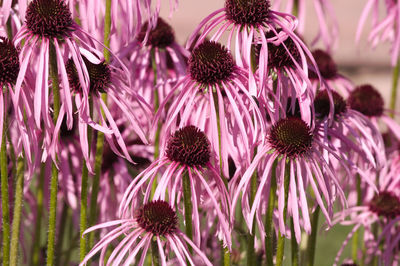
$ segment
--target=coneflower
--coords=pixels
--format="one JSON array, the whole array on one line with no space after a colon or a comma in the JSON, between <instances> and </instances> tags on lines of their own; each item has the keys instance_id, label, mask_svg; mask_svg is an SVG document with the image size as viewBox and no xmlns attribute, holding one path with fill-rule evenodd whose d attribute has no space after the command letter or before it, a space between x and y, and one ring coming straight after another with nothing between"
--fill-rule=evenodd
<instances>
[{"instance_id":1,"label":"coneflower","mask_svg":"<svg viewBox=\"0 0 400 266\"><path fill-rule=\"evenodd\" d=\"M166 202L162 200L155 200L147 203L134 211L134 214L128 219L115 220L94 226L85 231L86 233L103 228L118 226L103 237L92 249L87 255L80 265L85 265L97 252L101 251L99 265L104 265L104 260L107 250L108 245L113 242L119 241L108 258L107 265L129 265L134 263L140 266L144 264L146 256L151 245L153 254L151 255L158 257L160 265L166 265L171 258L173 252L176 257L179 265L186 265L186 259L191 265L195 265L192 257L189 253L187 243L202 260L205 265L211 266L212 264L198 247L184 234L178 229L178 218L174 209ZM141 253L139 260L135 258Z\"/></svg>"}]
</instances>

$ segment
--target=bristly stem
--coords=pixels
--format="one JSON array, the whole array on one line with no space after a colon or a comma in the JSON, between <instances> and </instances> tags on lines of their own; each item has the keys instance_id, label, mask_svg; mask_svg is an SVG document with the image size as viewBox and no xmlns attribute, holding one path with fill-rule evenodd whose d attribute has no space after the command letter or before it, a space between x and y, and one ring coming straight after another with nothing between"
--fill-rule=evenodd
<instances>
[{"instance_id":1,"label":"bristly stem","mask_svg":"<svg viewBox=\"0 0 400 266\"><path fill-rule=\"evenodd\" d=\"M316 206L312 217L311 226L312 229L310 237L308 238L307 245L307 257L306 255L307 261L307 266L313 266L314 264L315 255L316 245L317 232L319 215L320 211L320 207Z\"/></svg>"},{"instance_id":2,"label":"bristly stem","mask_svg":"<svg viewBox=\"0 0 400 266\"><path fill-rule=\"evenodd\" d=\"M102 166L103 158L104 144L104 140L105 136L102 132L98 131L97 133L96 148L95 160L94 173L92 187L90 202L90 209L88 226L92 226L95 224L97 217L97 201L100 183L101 170ZM95 232L91 232L89 235L89 247L93 246L94 242Z\"/></svg>"},{"instance_id":3,"label":"bristly stem","mask_svg":"<svg viewBox=\"0 0 400 266\"><path fill-rule=\"evenodd\" d=\"M104 48L103 53L105 60L108 63L110 60L110 53L108 49L110 46L110 42L111 22L111 1L113 0L106 0L106 5L104 23L104 46L107 47L107 48Z\"/></svg>"},{"instance_id":4,"label":"bristly stem","mask_svg":"<svg viewBox=\"0 0 400 266\"><path fill-rule=\"evenodd\" d=\"M290 219L291 225L291 256L292 266L298 266L299 264L299 248L295 235L294 227L294 223L293 218Z\"/></svg>"},{"instance_id":5,"label":"bristly stem","mask_svg":"<svg viewBox=\"0 0 400 266\"><path fill-rule=\"evenodd\" d=\"M157 241L153 238L151 241L151 247L152 263L153 266L160 266L160 256L159 254Z\"/></svg>"},{"instance_id":6,"label":"bristly stem","mask_svg":"<svg viewBox=\"0 0 400 266\"><path fill-rule=\"evenodd\" d=\"M395 110L397 95L398 81L399 77L400 65L400 56L397 61L396 65L393 69L392 76L392 87L390 104L390 108L391 112L390 116L393 118L395 114Z\"/></svg>"},{"instance_id":7,"label":"bristly stem","mask_svg":"<svg viewBox=\"0 0 400 266\"><path fill-rule=\"evenodd\" d=\"M48 236L47 251L47 265L50 266L54 265L54 259L56 228L57 199L58 189L58 170L54 162L52 164L52 172L50 184L50 195L49 218ZM55 47L52 41L50 41L49 58L49 70L52 81L53 95L53 120L56 124L59 115L60 109L60 92L58 74L57 58L56 55Z\"/></svg>"},{"instance_id":8,"label":"bristly stem","mask_svg":"<svg viewBox=\"0 0 400 266\"><path fill-rule=\"evenodd\" d=\"M38 266L39 265L40 257L40 246L41 240L40 242L42 226L43 207L44 189L44 180L46 165L46 163L42 163L40 168L40 172L37 186L36 195L37 208L36 219L34 234L32 243L34 243L32 247L32 250L31 255L32 253L30 265Z\"/></svg>"},{"instance_id":9,"label":"bristly stem","mask_svg":"<svg viewBox=\"0 0 400 266\"><path fill-rule=\"evenodd\" d=\"M290 160L289 162L287 158L286 161L285 166L284 181L283 179L284 185L284 192L285 192L283 216L284 224L286 221L287 203L288 199L290 178ZM276 266L281 266L283 263L284 250L285 242L285 237L282 232L279 232L278 240L277 244L276 261Z\"/></svg>"},{"instance_id":10,"label":"bristly stem","mask_svg":"<svg viewBox=\"0 0 400 266\"><path fill-rule=\"evenodd\" d=\"M192 213L193 205L192 207L191 189L191 185L188 170L183 171L182 180L183 194L184 200L185 220L185 224L186 234L191 240L193 239L192 220ZM192 249L190 246L189 249L190 253L192 253Z\"/></svg>"},{"instance_id":11,"label":"bristly stem","mask_svg":"<svg viewBox=\"0 0 400 266\"><path fill-rule=\"evenodd\" d=\"M354 263L356 263L358 259L358 250L359 234L360 230L358 230L354 233L352 241L352 258ZM360 206L362 201L361 181L360 175L358 173L356 176L356 180L357 198L357 206Z\"/></svg>"},{"instance_id":12,"label":"bristly stem","mask_svg":"<svg viewBox=\"0 0 400 266\"><path fill-rule=\"evenodd\" d=\"M154 101L154 114L158 111L160 103L159 95L157 86L157 67L155 57L155 51L153 48L151 51L151 62L154 78L153 77ZM155 134L154 145L154 160L158 160L160 153L160 137L161 133L162 123L159 121L157 125L157 130ZM155 192L157 186L157 182L153 182L152 187L151 196L153 196Z\"/></svg>"},{"instance_id":13,"label":"bristly stem","mask_svg":"<svg viewBox=\"0 0 400 266\"><path fill-rule=\"evenodd\" d=\"M89 172L87 166L86 161L84 160L82 168L81 186L80 211L80 259L81 261L85 258L87 249L87 235L82 235L87 228L88 217L87 216L88 202L87 204L88 196L88 182ZM89 155L91 150L92 135L93 131L90 126L86 126L87 128L88 144ZM92 116L93 110L93 99L90 95L89 101L90 111L90 116Z\"/></svg>"},{"instance_id":14,"label":"bristly stem","mask_svg":"<svg viewBox=\"0 0 400 266\"><path fill-rule=\"evenodd\" d=\"M19 241L20 229L22 209L23 197L24 173L24 160L23 156L18 158L17 168L16 183L15 196L14 207L12 227L11 243L10 260L10 265L18 265L17 261L18 259L18 253Z\"/></svg>"},{"instance_id":15,"label":"bristly stem","mask_svg":"<svg viewBox=\"0 0 400 266\"><path fill-rule=\"evenodd\" d=\"M4 112L3 124L2 133L0 153L0 160L1 182L1 187L2 209L2 220L3 242L3 260L2 262L4 266L9 265L10 243L10 225L9 202L8 174L8 165L6 145L7 125L7 112ZM7 89L6 85L3 89L3 94L6 95L7 93ZM4 101L4 110L7 110L6 105L6 101Z\"/></svg>"},{"instance_id":16,"label":"bristly stem","mask_svg":"<svg viewBox=\"0 0 400 266\"><path fill-rule=\"evenodd\" d=\"M274 233L272 220L273 218L273 214L275 206L276 198L276 187L277 189L276 180L276 169L278 161L276 160L275 160L272 167L269 196L267 214L265 218L265 234L266 232L265 241L266 263L267 266L273 266L273 253L274 249L273 242L273 235Z\"/></svg>"},{"instance_id":17,"label":"bristly stem","mask_svg":"<svg viewBox=\"0 0 400 266\"><path fill-rule=\"evenodd\" d=\"M92 187L90 202L89 219L88 226L92 226L95 222L97 218L97 201L100 183L101 170L103 161L104 143L105 134L99 131L97 133L94 173ZM106 5L104 25L104 43L105 47L110 48L110 40L111 18L111 4L112 0L106 0ZM109 50L105 48L103 51L104 58L106 63L110 63L110 54ZM89 235L89 247L93 246L95 234L95 232L91 232ZM101 97L105 104L107 104L107 93L102 93ZM100 111L104 117L103 110Z\"/></svg>"}]
</instances>

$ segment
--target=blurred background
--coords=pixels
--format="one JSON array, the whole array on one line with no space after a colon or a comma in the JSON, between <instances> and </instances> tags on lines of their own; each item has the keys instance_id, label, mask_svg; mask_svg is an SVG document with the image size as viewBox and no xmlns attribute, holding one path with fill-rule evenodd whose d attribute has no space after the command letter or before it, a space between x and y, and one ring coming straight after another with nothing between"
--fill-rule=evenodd
<instances>
[{"instance_id":1,"label":"blurred background","mask_svg":"<svg viewBox=\"0 0 400 266\"><path fill-rule=\"evenodd\" d=\"M390 45L387 43L380 44L373 50L368 42L367 37L370 31L370 16L368 19L363 31L361 39L358 45L354 42L359 19L367 0L330 0L335 11L339 26L339 44L333 54L333 57L337 64L340 72L352 81L355 85L359 85L369 83L376 87L384 95L386 106L388 107L392 81L391 77L392 73L392 68L390 64ZM212 12L224 6L224 0L180 0L178 8L173 14L172 18L169 19L169 5L167 0L163 0L163 7L161 16L172 25L179 43L184 44L188 37L196 27L200 21ZM317 240L317 245L315 265L324 266L333 264L336 255L351 228L349 227L335 226L332 230L326 231L323 228L324 220L320 218L319 226L320 230ZM307 14L304 38L308 44L315 37L318 24L313 6L313 0L307 0ZM351 240L340 259L350 258L351 246ZM286 256L290 256L290 244L287 240L286 247L289 249L285 252ZM384 14L384 10L382 5L380 12ZM290 265L287 259L285 265ZM396 99L398 103L400 99Z\"/></svg>"}]
</instances>

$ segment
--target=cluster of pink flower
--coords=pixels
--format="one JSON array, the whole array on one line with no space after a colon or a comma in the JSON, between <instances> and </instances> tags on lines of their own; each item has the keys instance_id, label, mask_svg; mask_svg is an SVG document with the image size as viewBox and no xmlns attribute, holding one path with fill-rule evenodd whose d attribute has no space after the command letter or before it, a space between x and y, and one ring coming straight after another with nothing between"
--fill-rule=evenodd
<instances>
[{"instance_id":1,"label":"cluster of pink flower","mask_svg":"<svg viewBox=\"0 0 400 266\"><path fill-rule=\"evenodd\" d=\"M247 260L247 265L283 265L285 239L291 239L292 265L313 265L319 212L323 214L328 229L339 223L354 226L333 263L338 264L346 244L353 238L353 257L345 265L362 265L373 262L396 266L400 259L400 126L394 119L395 108L385 109L383 98L375 88L367 84L356 86L340 73L331 56L337 45L338 26L329 0L313 0L320 29L310 46L303 41L306 0L225 0L224 7L213 12L198 25L184 47L176 42L173 28L159 16L162 1L140 0L2 0L0 10L0 152L2 235L3 246L1 256L3 265L41 265L46 258L48 265L87 264L91 262L110 265L243 265ZM361 16L357 39L361 33L370 11L382 1L386 4L386 17L382 19L374 13L370 40L374 46L384 39L392 42L393 65L399 62L400 36L400 3L393 0L370 0ZM306 242L307 256L300 256L299 242ZM178 5L177 1L169 0L171 16ZM361 232L365 238L363 246L358 245ZM79 245L80 259L72 256ZM48 219L47 240L43 228ZM317 43L326 50L314 49ZM306 240L303 233L312 235Z\"/></svg>"}]
</instances>

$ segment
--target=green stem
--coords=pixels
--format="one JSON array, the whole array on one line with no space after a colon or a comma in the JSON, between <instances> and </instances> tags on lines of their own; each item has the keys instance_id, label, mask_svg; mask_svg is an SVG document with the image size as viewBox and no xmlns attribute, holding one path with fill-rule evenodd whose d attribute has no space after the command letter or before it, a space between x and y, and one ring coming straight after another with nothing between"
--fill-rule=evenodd
<instances>
[{"instance_id":1,"label":"green stem","mask_svg":"<svg viewBox=\"0 0 400 266\"><path fill-rule=\"evenodd\" d=\"M286 217L287 205L289 189L290 173L290 162L287 160L285 164L284 183L285 196L284 203L283 218L284 222L286 221ZM285 242L285 238L281 231L279 233L277 245L276 262L276 266L281 266L283 262L284 250Z\"/></svg>"},{"instance_id":2,"label":"green stem","mask_svg":"<svg viewBox=\"0 0 400 266\"><path fill-rule=\"evenodd\" d=\"M320 210L319 206L317 206L313 214L311 223L311 227L312 229L310 237L308 238L307 245L307 266L313 266L314 264L316 245L317 231L318 226L318 222Z\"/></svg>"},{"instance_id":3,"label":"green stem","mask_svg":"<svg viewBox=\"0 0 400 266\"><path fill-rule=\"evenodd\" d=\"M100 183L101 170L103 161L104 143L105 134L99 131L98 130L97 134L95 157L94 176L92 186L92 191L90 201L89 219L88 224L90 226L94 225L97 218L97 201ZM110 48L110 42L111 20L111 0L106 0L106 6L104 24L104 43L105 47ZM104 48L103 53L106 63L109 63L110 59L110 53L108 49ZM93 246L95 236L95 232L91 232L89 235L89 246ZM102 93L101 97L105 104L107 104L107 93ZM103 117L104 115L103 110L101 110ZM91 139L91 133L89 137Z\"/></svg>"},{"instance_id":4,"label":"green stem","mask_svg":"<svg viewBox=\"0 0 400 266\"><path fill-rule=\"evenodd\" d=\"M157 241L154 239L152 239L151 242L151 250L152 260L153 266L157 266L161 265L160 262L160 258L158 248Z\"/></svg>"},{"instance_id":5,"label":"green stem","mask_svg":"<svg viewBox=\"0 0 400 266\"><path fill-rule=\"evenodd\" d=\"M151 59L152 67L154 78L153 82L154 88L154 114L158 111L160 103L158 88L156 87L157 81L157 69L155 57L155 52L153 48L151 51ZM157 125L157 130L155 135L154 146L154 160L155 160L159 158L160 150L160 139L162 123L159 121ZM157 182L153 182L152 186L151 197L152 198L155 192L157 186Z\"/></svg>"},{"instance_id":6,"label":"green stem","mask_svg":"<svg viewBox=\"0 0 400 266\"><path fill-rule=\"evenodd\" d=\"M97 201L100 183L101 168L102 166L103 159L104 143L104 139L105 137L103 133L98 131L97 134L96 149L95 162L95 166L94 170L95 174L93 178L91 197L90 202L89 225L90 226L94 225L96 221L97 217ZM93 246L94 242L95 232L91 232L89 236L89 246Z\"/></svg>"},{"instance_id":7,"label":"green stem","mask_svg":"<svg viewBox=\"0 0 400 266\"><path fill-rule=\"evenodd\" d=\"M186 234L191 240L193 239L192 222L192 207L191 190L191 186L189 176L189 174L186 170L183 174L182 178L183 194L184 199L185 217ZM192 253L192 249L190 246L189 249L190 253Z\"/></svg>"},{"instance_id":8,"label":"green stem","mask_svg":"<svg viewBox=\"0 0 400 266\"><path fill-rule=\"evenodd\" d=\"M104 46L108 48L110 47L110 42L111 22L111 1L113 0L106 0L106 6L104 22ZM108 63L110 60L110 53L108 49L104 48L103 53L105 60Z\"/></svg>"},{"instance_id":9,"label":"green stem","mask_svg":"<svg viewBox=\"0 0 400 266\"><path fill-rule=\"evenodd\" d=\"M18 253L19 239L22 209L23 197L24 173L24 158L19 156L18 160L16 180L15 198L14 207L13 221L12 226L11 245L10 258L10 265L17 265Z\"/></svg>"},{"instance_id":10,"label":"green stem","mask_svg":"<svg viewBox=\"0 0 400 266\"><path fill-rule=\"evenodd\" d=\"M52 172L50 186L50 195L49 218L48 236L47 251L47 265L50 266L54 265L54 259L56 228L57 197L58 191L58 170L56 166L53 161L52 168ZM58 74L57 60L56 53L54 45L52 41L50 41L49 58L49 70L52 81L53 95L53 110L54 108L53 119L54 123L56 123L59 115L60 109L60 92Z\"/></svg>"},{"instance_id":11,"label":"green stem","mask_svg":"<svg viewBox=\"0 0 400 266\"><path fill-rule=\"evenodd\" d=\"M252 234L248 231L247 238L247 266L251 266L256 264L256 258L254 246L254 245L255 223L253 221L252 228ZM250 207L251 205L252 207L255 196L257 189L257 172L255 171L252 176L251 178L250 185Z\"/></svg>"},{"instance_id":12,"label":"green stem","mask_svg":"<svg viewBox=\"0 0 400 266\"><path fill-rule=\"evenodd\" d=\"M273 244L273 235L274 233L272 219L273 221L273 214L275 206L276 198L276 174L277 160L274 161L272 168L270 186L269 199L267 213L265 223L265 230L266 234L265 238L266 260L266 265L269 266L273 266L273 253L274 249Z\"/></svg>"},{"instance_id":13,"label":"green stem","mask_svg":"<svg viewBox=\"0 0 400 266\"><path fill-rule=\"evenodd\" d=\"M227 247L223 247L223 243L221 242L222 251L223 257L222 256L222 261L221 265L225 266L229 266L231 265L231 261L229 249Z\"/></svg>"},{"instance_id":14,"label":"green stem","mask_svg":"<svg viewBox=\"0 0 400 266\"><path fill-rule=\"evenodd\" d=\"M293 14L296 18L298 16L299 8L299 1L297 0L295 0L293 4L293 7L292 16Z\"/></svg>"},{"instance_id":15,"label":"green stem","mask_svg":"<svg viewBox=\"0 0 400 266\"><path fill-rule=\"evenodd\" d=\"M43 163L41 165L40 172L36 194L37 207L36 220L35 229L32 244L33 242L32 251L31 261L30 265L38 266L39 265L40 257L40 241L42 225L41 220L42 222L43 210L43 206L44 184L44 178L46 165L47 164Z\"/></svg>"},{"instance_id":16,"label":"green stem","mask_svg":"<svg viewBox=\"0 0 400 266\"><path fill-rule=\"evenodd\" d=\"M353 236L352 243L352 258L354 263L356 263L358 260L358 249L359 235L359 231L361 230L357 230L354 234ZM356 179L357 197L357 206L361 206L360 205L362 201L361 181L359 174L357 174Z\"/></svg>"},{"instance_id":17,"label":"green stem","mask_svg":"<svg viewBox=\"0 0 400 266\"><path fill-rule=\"evenodd\" d=\"M87 250L87 235L83 234L87 227L88 217L87 213L88 205L87 201L88 199L88 181L89 173L86 162L84 160L82 168L81 186L80 211L80 259L81 261L85 258ZM89 154L91 150L92 134L92 127L88 126L87 127L88 144ZM94 115L93 114L93 98L89 98L90 116Z\"/></svg>"},{"instance_id":18,"label":"green stem","mask_svg":"<svg viewBox=\"0 0 400 266\"><path fill-rule=\"evenodd\" d=\"M291 254L292 266L298 266L299 264L299 247L297 242L296 239L295 235L293 218L291 218Z\"/></svg>"},{"instance_id":19,"label":"green stem","mask_svg":"<svg viewBox=\"0 0 400 266\"><path fill-rule=\"evenodd\" d=\"M1 143L0 154L0 160L1 182L1 187L2 209L2 220L3 242L3 265L9 265L10 245L10 225L9 202L8 174L8 165L6 145L7 125L7 112L4 113L3 123ZM7 87L3 87L4 95L8 94L7 93ZM4 110L7 110L6 102L4 102Z\"/></svg>"},{"instance_id":20,"label":"green stem","mask_svg":"<svg viewBox=\"0 0 400 266\"><path fill-rule=\"evenodd\" d=\"M55 265L60 265L59 263L61 259L62 249L63 251L63 245L65 234L67 221L68 207L66 203L67 202L64 202L61 213L61 216L58 236L55 254L56 254L55 263Z\"/></svg>"},{"instance_id":21,"label":"green stem","mask_svg":"<svg viewBox=\"0 0 400 266\"><path fill-rule=\"evenodd\" d=\"M397 92L399 75L400 67L400 58L398 58L396 66L393 68L392 77L392 87L390 105L390 110L392 111L390 115L393 118L395 114L396 101L397 97Z\"/></svg>"}]
</instances>

